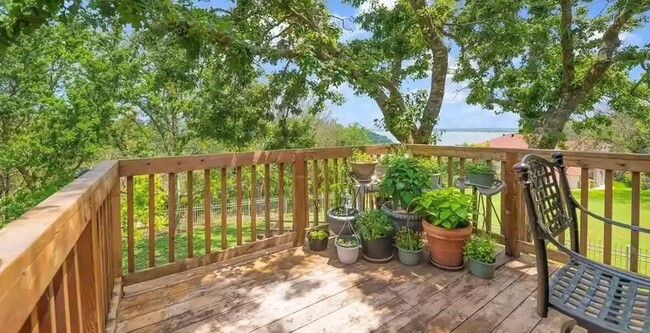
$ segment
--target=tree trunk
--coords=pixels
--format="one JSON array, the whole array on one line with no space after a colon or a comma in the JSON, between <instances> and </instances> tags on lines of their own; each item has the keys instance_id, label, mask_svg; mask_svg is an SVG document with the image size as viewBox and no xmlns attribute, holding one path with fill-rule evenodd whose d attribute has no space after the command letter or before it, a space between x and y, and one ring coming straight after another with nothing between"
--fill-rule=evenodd
<instances>
[{"instance_id":1,"label":"tree trunk","mask_svg":"<svg viewBox=\"0 0 650 333\"><path fill-rule=\"evenodd\" d=\"M552 109L546 112L539 121L533 134L533 138L530 144L530 148L549 149L555 149L559 143L564 140L564 129L570 117L574 110L565 106Z\"/></svg>"}]
</instances>

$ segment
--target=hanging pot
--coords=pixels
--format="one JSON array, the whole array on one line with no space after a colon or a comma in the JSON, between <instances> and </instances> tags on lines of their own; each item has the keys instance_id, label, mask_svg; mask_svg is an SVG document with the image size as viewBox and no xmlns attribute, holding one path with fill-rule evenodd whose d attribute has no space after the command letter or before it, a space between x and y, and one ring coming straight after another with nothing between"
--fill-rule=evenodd
<instances>
[{"instance_id":1,"label":"hanging pot","mask_svg":"<svg viewBox=\"0 0 650 333\"><path fill-rule=\"evenodd\" d=\"M350 225L354 226L358 217L359 212L355 209L346 209L342 207L334 207L327 211L327 221L330 230L333 234L338 235L348 235L352 234L352 229ZM346 221L350 223L351 224L346 224Z\"/></svg>"}]
</instances>

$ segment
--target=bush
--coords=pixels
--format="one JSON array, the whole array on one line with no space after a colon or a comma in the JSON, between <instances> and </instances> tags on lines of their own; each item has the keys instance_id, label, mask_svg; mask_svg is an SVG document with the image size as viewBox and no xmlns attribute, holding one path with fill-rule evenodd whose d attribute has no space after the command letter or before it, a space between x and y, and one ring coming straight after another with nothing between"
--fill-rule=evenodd
<instances>
[{"instance_id":1,"label":"bush","mask_svg":"<svg viewBox=\"0 0 650 333\"><path fill-rule=\"evenodd\" d=\"M471 259L485 263L489 264L494 263L495 259L494 251L495 249L495 244L493 240L487 235L482 236L474 235L467 241L464 247L464 255L467 259Z\"/></svg>"},{"instance_id":2,"label":"bush","mask_svg":"<svg viewBox=\"0 0 650 333\"><path fill-rule=\"evenodd\" d=\"M390 235L393 231L393 224L386 214L382 210L373 209L364 212L360 215L356 225L359 233L362 238L366 240L378 239Z\"/></svg>"},{"instance_id":3,"label":"bush","mask_svg":"<svg viewBox=\"0 0 650 333\"><path fill-rule=\"evenodd\" d=\"M397 247L404 250L413 251L420 251L423 247L422 233L414 231L406 227L402 227L397 233L395 237Z\"/></svg>"},{"instance_id":4,"label":"bush","mask_svg":"<svg viewBox=\"0 0 650 333\"><path fill-rule=\"evenodd\" d=\"M319 230L311 230L308 234L308 239L317 241L322 240L328 237L330 235L324 230Z\"/></svg>"},{"instance_id":5,"label":"bush","mask_svg":"<svg viewBox=\"0 0 650 333\"><path fill-rule=\"evenodd\" d=\"M413 201L413 212L425 216L426 220L433 225L450 229L457 229L466 227L469 223L473 209L473 197L469 194L462 194L459 190L451 188L443 188L443 189L427 192Z\"/></svg>"}]
</instances>

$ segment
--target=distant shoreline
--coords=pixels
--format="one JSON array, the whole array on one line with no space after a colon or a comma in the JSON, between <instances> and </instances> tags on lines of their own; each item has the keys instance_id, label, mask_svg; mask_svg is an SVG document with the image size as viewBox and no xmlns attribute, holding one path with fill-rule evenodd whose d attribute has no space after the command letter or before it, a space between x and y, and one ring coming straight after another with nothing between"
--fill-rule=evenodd
<instances>
[{"instance_id":1,"label":"distant shoreline","mask_svg":"<svg viewBox=\"0 0 650 333\"><path fill-rule=\"evenodd\" d=\"M432 131L437 132L473 132L494 133L514 133L518 132L518 128L441 128L439 129L435 129Z\"/></svg>"}]
</instances>

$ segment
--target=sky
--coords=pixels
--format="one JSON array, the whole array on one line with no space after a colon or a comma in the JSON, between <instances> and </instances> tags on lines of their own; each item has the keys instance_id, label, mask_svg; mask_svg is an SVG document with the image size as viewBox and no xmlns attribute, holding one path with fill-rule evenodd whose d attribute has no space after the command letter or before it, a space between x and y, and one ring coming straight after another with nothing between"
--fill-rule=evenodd
<instances>
[{"instance_id":1,"label":"sky","mask_svg":"<svg viewBox=\"0 0 650 333\"><path fill-rule=\"evenodd\" d=\"M517 128L519 118L517 114L508 113L496 114L490 110L485 110L478 106L465 104L467 93L464 83L454 83L448 74L445 96L437 128ZM341 105L330 105L331 114L342 124L358 123L366 127L377 131L373 120L381 118L381 113L375 101L366 96L355 96L351 87L346 83L337 88L346 101ZM339 17L351 18L357 16L359 12L364 10L363 6L357 9L339 0L325 0L332 13ZM638 30L633 33L626 33L621 35L624 44L635 44L639 45L650 42L650 29L647 24L642 30ZM345 39L362 38L370 34L358 28L350 21L345 21L346 30L341 38ZM430 77L419 80L407 82L402 86L403 90L429 89ZM608 3L604 0L594 0L589 12L596 14ZM454 65L454 60L458 54L458 49L453 46L450 53L450 70ZM383 6L392 7L397 0L374 0ZM224 0L210 0L207 2L213 4L219 2L223 5ZM382 130L381 134L388 134ZM601 36L593 36L597 38Z\"/></svg>"}]
</instances>

